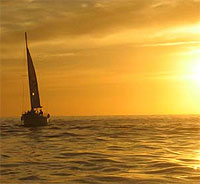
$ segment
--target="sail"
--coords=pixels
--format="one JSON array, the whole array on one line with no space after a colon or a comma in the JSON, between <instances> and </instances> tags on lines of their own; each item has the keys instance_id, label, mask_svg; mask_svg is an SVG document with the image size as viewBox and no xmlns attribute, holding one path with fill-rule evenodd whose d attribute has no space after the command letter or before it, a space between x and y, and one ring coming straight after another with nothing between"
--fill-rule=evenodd
<instances>
[{"instance_id":1,"label":"sail","mask_svg":"<svg viewBox=\"0 0 200 184\"><path fill-rule=\"evenodd\" d=\"M36 74L33 63L30 53L30 52L27 45L27 36L25 32L26 45L27 57L28 73L29 81L30 97L31 105L31 109L36 108L42 107L40 105L40 101L38 87L37 79Z\"/></svg>"}]
</instances>

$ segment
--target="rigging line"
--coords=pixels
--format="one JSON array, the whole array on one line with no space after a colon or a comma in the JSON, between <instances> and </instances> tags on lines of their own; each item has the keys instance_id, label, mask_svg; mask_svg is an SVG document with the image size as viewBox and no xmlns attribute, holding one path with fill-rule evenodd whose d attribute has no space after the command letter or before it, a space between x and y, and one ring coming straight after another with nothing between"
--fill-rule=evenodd
<instances>
[{"instance_id":1,"label":"rigging line","mask_svg":"<svg viewBox=\"0 0 200 184\"><path fill-rule=\"evenodd\" d=\"M22 73L22 111L25 111L25 82L26 74L23 72L27 70L25 69L26 67L26 47L24 46L23 58Z\"/></svg>"},{"instance_id":2,"label":"rigging line","mask_svg":"<svg viewBox=\"0 0 200 184\"><path fill-rule=\"evenodd\" d=\"M23 54L22 69L22 86L23 84L22 88L23 92L22 90L22 111L25 112L27 107L28 102L27 100L28 94L27 75L28 77L27 68L27 44L28 46L27 41L27 36L26 31L30 30L28 29L30 28L25 25L27 24L24 24L23 25L23 29L20 31L23 31L23 35L25 32L25 43L24 40L24 34L23 37L23 46L24 50ZM28 15L25 20L25 23L27 23L29 21L30 15L30 11L26 12L29 13L26 15ZM26 4L26 9L29 9L28 4Z\"/></svg>"}]
</instances>

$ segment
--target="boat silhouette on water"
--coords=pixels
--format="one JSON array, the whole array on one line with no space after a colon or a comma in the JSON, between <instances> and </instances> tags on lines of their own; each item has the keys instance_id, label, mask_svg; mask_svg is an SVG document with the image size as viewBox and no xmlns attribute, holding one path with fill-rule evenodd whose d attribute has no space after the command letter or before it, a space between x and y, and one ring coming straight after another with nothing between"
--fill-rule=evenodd
<instances>
[{"instance_id":1,"label":"boat silhouette on water","mask_svg":"<svg viewBox=\"0 0 200 184\"><path fill-rule=\"evenodd\" d=\"M45 115L43 114L42 107L40 104L40 99L39 95L38 84L35 70L28 46L27 39L27 33L25 33L26 50L27 58L28 73L29 85L30 98L31 106L31 110L28 111L22 114L21 119L23 123L24 126L29 127L41 126L45 126L48 124L48 120L50 117L50 115L49 114Z\"/></svg>"}]
</instances>

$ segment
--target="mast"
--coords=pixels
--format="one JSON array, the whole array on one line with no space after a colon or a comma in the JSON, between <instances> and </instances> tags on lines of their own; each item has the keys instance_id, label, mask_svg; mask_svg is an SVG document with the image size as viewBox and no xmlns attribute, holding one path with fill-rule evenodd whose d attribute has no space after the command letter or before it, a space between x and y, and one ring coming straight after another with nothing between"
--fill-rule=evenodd
<instances>
[{"instance_id":1,"label":"mast","mask_svg":"<svg viewBox=\"0 0 200 184\"><path fill-rule=\"evenodd\" d=\"M25 41L26 45L27 59L28 72L29 84L30 95L31 109L37 108L41 108L40 101L38 86L38 84L35 70L32 59L30 53L29 49L28 48L27 38L27 34L25 31Z\"/></svg>"},{"instance_id":2,"label":"mast","mask_svg":"<svg viewBox=\"0 0 200 184\"><path fill-rule=\"evenodd\" d=\"M26 49L28 49L27 37L27 33L25 31L25 39Z\"/></svg>"}]
</instances>

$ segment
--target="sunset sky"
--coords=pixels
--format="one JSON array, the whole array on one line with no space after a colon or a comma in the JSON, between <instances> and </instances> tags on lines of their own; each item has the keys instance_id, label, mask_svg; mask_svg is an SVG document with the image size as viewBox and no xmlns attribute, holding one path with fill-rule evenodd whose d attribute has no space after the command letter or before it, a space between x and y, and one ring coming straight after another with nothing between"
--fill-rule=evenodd
<instances>
[{"instance_id":1,"label":"sunset sky","mask_svg":"<svg viewBox=\"0 0 200 184\"><path fill-rule=\"evenodd\" d=\"M157 114L200 114L200 0L19 0L1 0L0 4L1 56L1 116L20 116L22 112L30 108L27 73L24 32L28 32L28 42L38 78L41 102L45 110L53 116L64 115L134 115Z\"/></svg>"}]
</instances>

